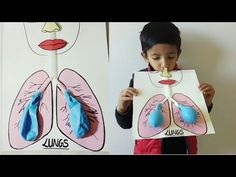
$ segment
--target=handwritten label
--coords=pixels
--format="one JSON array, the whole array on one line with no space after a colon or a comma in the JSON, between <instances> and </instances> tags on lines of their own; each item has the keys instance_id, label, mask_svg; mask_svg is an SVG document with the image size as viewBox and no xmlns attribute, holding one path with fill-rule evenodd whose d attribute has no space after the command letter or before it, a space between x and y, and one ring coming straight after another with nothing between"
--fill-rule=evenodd
<instances>
[{"instance_id":1,"label":"handwritten label","mask_svg":"<svg viewBox=\"0 0 236 177\"><path fill-rule=\"evenodd\" d=\"M165 133L166 136L170 136L179 135L184 135L184 133L183 129L177 129L175 130L167 130Z\"/></svg>"},{"instance_id":2,"label":"handwritten label","mask_svg":"<svg viewBox=\"0 0 236 177\"><path fill-rule=\"evenodd\" d=\"M41 145L45 148L43 149L63 149L68 150L69 148L69 146L68 139L62 139L50 138L46 138L45 142Z\"/></svg>"}]
</instances>

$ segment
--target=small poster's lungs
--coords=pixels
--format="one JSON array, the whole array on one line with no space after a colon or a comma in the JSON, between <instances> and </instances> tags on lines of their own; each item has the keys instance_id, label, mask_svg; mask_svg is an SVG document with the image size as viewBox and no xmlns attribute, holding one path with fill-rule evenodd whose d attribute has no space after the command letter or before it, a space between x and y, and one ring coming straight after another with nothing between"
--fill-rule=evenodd
<instances>
[{"instance_id":1,"label":"small poster's lungs","mask_svg":"<svg viewBox=\"0 0 236 177\"><path fill-rule=\"evenodd\" d=\"M168 100L164 101L166 97L164 95L160 94L153 96L146 104L142 110L139 116L138 125L138 133L140 137L145 138L149 138L156 135L160 133L169 127L171 122L170 119L170 113ZM148 122L149 116L151 112L155 109L158 104L162 104L162 114L164 118L164 121L161 127L152 128Z\"/></svg>"},{"instance_id":2,"label":"small poster's lungs","mask_svg":"<svg viewBox=\"0 0 236 177\"><path fill-rule=\"evenodd\" d=\"M17 149L22 149L27 147L33 144L41 139L49 133L52 127L52 114L53 116L52 109L53 104L52 93L52 85L50 79L48 75L45 71L40 70L32 74L23 84L15 100L11 109L8 127L8 133L9 143L12 148ZM33 141L27 141L21 137L19 130L19 124L23 114L24 110L27 106L32 97L37 91L42 91L42 97L39 103L38 113L37 115L38 121L37 119L39 129L37 138Z\"/></svg>"},{"instance_id":3,"label":"small poster's lungs","mask_svg":"<svg viewBox=\"0 0 236 177\"><path fill-rule=\"evenodd\" d=\"M103 114L101 108L97 99L95 95L90 87L84 78L79 74L71 69L65 68L67 69L62 70L58 78L58 82L62 83L57 85L56 97L57 117L57 125L60 131L66 136L74 142L79 145L89 150L94 151L99 151L103 148L105 141L105 128ZM66 102L66 99L63 93L65 89L70 91L74 98L76 98L81 104L89 120L90 125L90 129L83 138L76 138L72 131L69 119L70 114L68 106ZM62 88L61 84L63 84L65 88Z\"/></svg>"},{"instance_id":4,"label":"small poster's lungs","mask_svg":"<svg viewBox=\"0 0 236 177\"><path fill-rule=\"evenodd\" d=\"M199 108L190 98L183 94L179 93L175 93L172 97L177 103L187 106L192 106L197 112L197 118L196 123L192 124L188 124L185 122L184 121L181 116L181 111L176 106L173 102L172 104L173 116L174 123L178 126L185 130L197 135L203 135L207 133L207 126L206 121L203 114Z\"/></svg>"}]
</instances>

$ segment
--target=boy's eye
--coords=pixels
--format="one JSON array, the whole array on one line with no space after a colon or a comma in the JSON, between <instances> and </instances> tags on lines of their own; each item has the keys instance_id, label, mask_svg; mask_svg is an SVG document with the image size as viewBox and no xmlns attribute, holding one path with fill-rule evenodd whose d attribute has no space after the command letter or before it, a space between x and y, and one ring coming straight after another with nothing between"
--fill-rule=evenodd
<instances>
[{"instance_id":1,"label":"boy's eye","mask_svg":"<svg viewBox=\"0 0 236 177\"><path fill-rule=\"evenodd\" d=\"M160 60L161 57L154 57L153 60Z\"/></svg>"}]
</instances>

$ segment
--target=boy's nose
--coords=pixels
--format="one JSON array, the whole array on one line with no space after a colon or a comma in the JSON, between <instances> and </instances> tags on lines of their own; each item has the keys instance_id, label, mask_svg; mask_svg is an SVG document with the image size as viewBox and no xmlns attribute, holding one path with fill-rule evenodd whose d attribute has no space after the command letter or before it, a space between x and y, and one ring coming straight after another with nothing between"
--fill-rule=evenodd
<instances>
[{"instance_id":1,"label":"boy's nose","mask_svg":"<svg viewBox=\"0 0 236 177\"><path fill-rule=\"evenodd\" d=\"M162 56L161 61L161 66L164 70L164 68L168 68L168 64L164 56L163 58Z\"/></svg>"}]
</instances>

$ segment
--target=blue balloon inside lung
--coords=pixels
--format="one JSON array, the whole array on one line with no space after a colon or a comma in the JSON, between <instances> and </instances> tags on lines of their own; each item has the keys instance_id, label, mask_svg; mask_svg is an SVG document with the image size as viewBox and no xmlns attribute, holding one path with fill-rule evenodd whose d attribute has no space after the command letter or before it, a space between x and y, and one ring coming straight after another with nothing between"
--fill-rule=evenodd
<instances>
[{"instance_id":1,"label":"blue balloon inside lung","mask_svg":"<svg viewBox=\"0 0 236 177\"><path fill-rule=\"evenodd\" d=\"M197 120L197 111L193 108L190 106L185 106L181 104L178 105L178 106L181 112L181 115L184 122L188 124L195 124Z\"/></svg>"},{"instance_id":2,"label":"blue balloon inside lung","mask_svg":"<svg viewBox=\"0 0 236 177\"><path fill-rule=\"evenodd\" d=\"M149 117L148 121L151 127L154 128L161 127L163 125L164 121L164 119L162 113L162 106L160 103L151 113L149 116Z\"/></svg>"}]
</instances>

